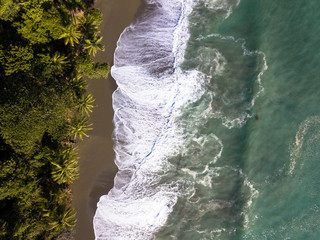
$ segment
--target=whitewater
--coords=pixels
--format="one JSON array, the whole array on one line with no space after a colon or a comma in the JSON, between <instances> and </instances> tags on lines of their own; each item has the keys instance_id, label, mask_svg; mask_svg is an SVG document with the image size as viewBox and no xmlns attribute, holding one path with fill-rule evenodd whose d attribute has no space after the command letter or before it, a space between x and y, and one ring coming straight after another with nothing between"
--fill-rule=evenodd
<instances>
[{"instance_id":1,"label":"whitewater","mask_svg":"<svg viewBox=\"0 0 320 240\"><path fill-rule=\"evenodd\" d=\"M114 187L108 194L101 197L98 206L94 219L94 228L96 239L150 239L154 233L164 224L177 201L179 192L177 186L159 183L160 172L165 171L168 164L166 158L183 146L184 140L177 127L176 119L185 103L196 100L201 94L201 79L204 79L198 71L191 71L186 75L177 67L182 62L186 43L188 39L188 22L187 17L192 8L192 2L180 0L169 1L163 0L148 0L143 3L143 11L121 35L114 56L114 65L110 71L118 86L117 90L113 93L114 123L114 131L113 138L115 143L114 150L116 154L115 162L119 169L114 181Z\"/></svg>"},{"instance_id":2,"label":"whitewater","mask_svg":"<svg viewBox=\"0 0 320 240\"><path fill-rule=\"evenodd\" d=\"M223 142L216 132L242 128L252 116L251 112L256 100L263 92L261 77L268 68L264 52L248 50L244 39L214 33L216 24L229 17L232 11L241 2L237 0L144 0L138 16L133 22L120 36L114 56L114 65L110 71L119 88L113 93L114 123L113 141L114 139L115 162L119 169L114 181L114 187L108 194L101 197L94 218L95 240L156 239L165 239L169 236L173 239L187 239L183 234L190 230L188 237L195 240L200 236L204 239L212 239L223 234L230 236L236 232L237 225L246 226L249 221L245 211L249 209L259 193L239 164L229 159L220 164L219 160L224 150ZM205 26L202 15L196 12L204 9L218 19L209 30L195 34L191 40L190 28L195 32ZM215 120L219 121L217 126L212 131L209 123ZM232 139L223 139L231 146Z\"/></svg>"}]
</instances>

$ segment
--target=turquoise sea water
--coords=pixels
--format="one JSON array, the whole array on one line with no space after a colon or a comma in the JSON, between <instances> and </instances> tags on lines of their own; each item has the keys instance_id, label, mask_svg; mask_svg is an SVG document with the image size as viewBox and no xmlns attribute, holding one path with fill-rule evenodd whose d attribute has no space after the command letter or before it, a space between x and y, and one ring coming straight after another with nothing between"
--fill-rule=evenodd
<instances>
[{"instance_id":1,"label":"turquoise sea water","mask_svg":"<svg viewBox=\"0 0 320 240\"><path fill-rule=\"evenodd\" d=\"M145 6L138 17L122 34L119 40L111 73L119 86L113 94L115 158L119 170L115 178L114 188L100 199L94 219L95 236L97 240L146 240L150 239L167 240L315 240L320 239L320 107L320 0L144 0Z\"/></svg>"},{"instance_id":2,"label":"turquoise sea water","mask_svg":"<svg viewBox=\"0 0 320 240\"><path fill-rule=\"evenodd\" d=\"M181 239L185 240L208 239L292 239L299 240L320 238L320 107L320 0L243 0L239 2L234 0L198 1L189 18L189 27L190 35L182 68L186 71L197 69L206 75L205 92L197 101L184 107L180 122L181 127L184 131L186 140L184 150L170 159L171 166L162 179L163 182L181 182L179 187L182 194L178 200L164 227L155 235L155 239Z\"/></svg>"}]
</instances>

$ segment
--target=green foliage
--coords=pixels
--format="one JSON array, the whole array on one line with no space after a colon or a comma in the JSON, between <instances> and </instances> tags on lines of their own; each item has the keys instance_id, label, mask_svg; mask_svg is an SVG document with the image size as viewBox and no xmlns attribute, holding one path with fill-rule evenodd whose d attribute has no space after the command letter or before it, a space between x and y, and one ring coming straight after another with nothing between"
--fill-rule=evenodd
<instances>
[{"instance_id":1,"label":"green foliage","mask_svg":"<svg viewBox=\"0 0 320 240\"><path fill-rule=\"evenodd\" d=\"M41 218L41 211L46 201L41 195L40 187L38 183L37 171L30 163L30 162L18 155L13 154L10 159L2 159L0 166L0 209L2 213L0 222L5 229L1 234L7 237L2 239L34 239L32 236L38 231L40 226L36 220ZM10 221L15 222L14 226Z\"/></svg>"},{"instance_id":2,"label":"green foliage","mask_svg":"<svg viewBox=\"0 0 320 240\"><path fill-rule=\"evenodd\" d=\"M67 124L66 120L70 114L69 115L68 109L72 110L75 106L74 100L70 96L73 92L68 89L63 89L63 92L52 92L51 89L45 89L43 85L39 87L35 84L29 87L22 84L21 86L21 92L18 92L14 103L9 102L0 106L0 133L7 144L9 144L17 153L32 153L37 146L40 146L43 135L47 132L54 136L61 129L67 129ZM55 136L58 140L58 135Z\"/></svg>"},{"instance_id":3,"label":"green foliage","mask_svg":"<svg viewBox=\"0 0 320 240\"><path fill-rule=\"evenodd\" d=\"M59 38L63 38L66 45L70 44L73 48L75 44L79 44L79 40L81 36L81 34L79 30L78 31L77 26L71 24L66 27L61 28L63 33L61 34Z\"/></svg>"},{"instance_id":4,"label":"green foliage","mask_svg":"<svg viewBox=\"0 0 320 240\"><path fill-rule=\"evenodd\" d=\"M72 228L76 225L75 214L75 212L72 208L62 211L62 213L58 214L56 212L55 216L51 217L51 221L49 224L50 228L53 229L59 229L68 230Z\"/></svg>"},{"instance_id":5,"label":"green foliage","mask_svg":"<svg viewBox=\"0 0 320 240\"><path fill-rule=\"evenodd\" d=\"M16 72L21 71L25 72L30 70L33 58L33 49L28 46L24 47L20 46L15 46L10 44L10 46L5 50L0 49L0 59L1 65L2 65L6 75L8 76Z\"/></svg>"},{"instance_id":6,"label":"green foliage","mask_svg":"<svg viewBox=\"0 0 320 240\"><path fill-rule=\"evenodd\" d=\"M101 44L100 43L102 39L101 35L100 37L95 37L94 39L90 40L85 40L84 48L88 50L90 55L91 53L94 57L95 55L98 50L103 51L105 50L104 46Z\"/></svg>"},{"instance_id":7,"label":"green foliage","mask_svg":"<svg viewBox=\"0 0 320 240\"><path fill-rule=\"evenodd\" d=\"M98 32L98 27L102 21L102 16L101 12L97 9L91 9L87 11L86 11L83 17L79 19L80 23L80 29L85 36L86 39L91 39L95 37Z\"/></svg>"},{"instance_id":8,"label":"green foliage","mask_svg":"<svg viewBox=\"0 0 320 240\"><path fill-rule=\"evenodd\" d=\"M39 194L37 189L36 178L36 174L28 163L16 158L12 158L0 162L0 201L6 199L11 199L15 198L20 200L22 203L32 202L34 197Z\"/></svg>"},{"instance_id":9,"label":"green foliage","mask_svg":"<svg viewBox=\"0 0 320 240\"><path fill-rule=\"evenodd\" d=\"M91 125L92 127L92 124L88 124L88 120L85 118L78 118L80 119L76 119L72 122L70 127L71 133L72 134L74 138L79 138L82 140L84 135L85 136L88 137L87 132L87 131L92 130Z\"/></svg>"},{"instance_id":10,"label":"green foliage","mask_svg":"<svg viewBox=\"0 0 320 240\"><path fill-rule=\"evenodd\" d=\"M0 132L6 143L10 145L18 152L31 152L37 143L41 141L42 136L45 130L45 128L41 122L36 120L44 116L39 112L31 111L25 111L25 109L20 108L16 105L5 104L7 105L1 106L0 113Z\"/></svg>"},{"instance_id":11,"label":"green foliage","mask_svg":"<svg viewBox=\"0 0 320 240\"><path fill-rule=\"evenodd\" d=\"M43 3L49 2L51 1L47 1L41 0L43 1L27 1L23 8L22 21L12 23L17 29L17 30L24 38L29 40L31 44L49 43L53 39L58 39L62 33L61 25L63 21L61 16L55 8L47 9L43 8Z\"/></svg>"},{"instance_id":12,"label":"green foliage","mask_svg":"<svg viewBox=\"0 0 320 240\"><path fill-rule=\"evenodd\" d=\"M93 96L87 93L87 83L83 78L83 74L92 77L107 77L109 72L109 65L105 63L95 63L89 55L105 49L100 43L102 38L98 36L98 26L102 20L102 16L99 10L89 8L88 1L80 0L0 0L0 213L0 239L20 240L31 239L57 239L58 235L71 229L75 224L75 211L70 207L71 196L70 185L78 176L78 165L77 156L74 149L75 139L82 139L91 128L87 118L92 111L94 104Z\"/></svg>"},{"instance_id":13,"label":"green foliage","mask_svg":"<svg viewBox=\"0 0 320 240\"><path fill-rule=\"evenodd\" d=\"M94 9L89 9L89 10L85 12L85 15L86 19L90 19L89 22L91 22L96 28L97 30L97 28L101 23L103 19L102 14L98 9L96 9L92 8Z\"/></svg>"},{"instance_id":14,"label":"green foliage","mask_svg":"<svg viewBox=\"0 0 320 240\"><path fill-rule=\"evenodd\" d=\"M87 84L86 82L80 74L76 75L78 76L72 78L68 81L68 85L73 89L75 90L75 95L77 98L81 98L85 93L86 92Z\"/></svg>"},{"instance_id":15,"label":"green foliage","mask_svg":"<svg viewBox=\"0 0 320 240\"><path fill-rule=\"evenodd\" d=\"M91 94L87 94L89 95L84 95L79 99L78 104L77 106L79 111L88 115L89 115L91 111L92 113L92 108L94 107L93 102L94 104L94 100Z\"/></svg>"},{"instance_id":16,"label":"green foliage","mask_svg":"<svg viewBox=\"0 0 320 240\"><path fill-rule=\"evenodd\" d=\"M60 0L59 3L62 4L66 5L68 9L72 11L81 10L85 10L85 2L87 1L79 0ZM89 1L88 1L86 2L91 2Z\"/></svg>"},{"instance_id":17,"label":"green foliage","mask_svg":"<svg viewBox=\"0 0 320 240\"><path fill-rule=\"evenodd\" d=\"M0 19L6 21L12 21L17 13L19 11L20 7L17 3L16 5L13 0L0 0Z\"/></svg>"},{"instance_id":18,"label":"green foliage","mask_svg":"<svg viewBox=\"0 0 320 240\"><path fill-rule=\"evenodd\" d=\"M64 67L69 65L69 61L67 60L68 58L62 55L58 52L55 52L52 58L52 62L55 67L56 68L58 72L63 72Z\"/></svg>"},{"instance_id":19,"label":"green foliage","mask_svg":"<svg viewBox=\"0 0 320 240\"><path fill-rule=\"evenodd\" d=\"M95 63L89 54L81 53L83 54L79 55L76 61L78 67L81 72L85 75L90 78L94 78L107 77L110 71L110 68L108 64L106 63Z\"/></svg>"},{"instance_id":20,"label":"green foliage","mask_svg":"<svg viewBox=\"0 0 320 240\"><path fill-rule=\"evenodd\" d=\"M77 158L73 148L68 147L66 149L56 152L54 156L54 160L50 162L53 166L52 171L52 176L53 180L57 182L59 184L68 183L66 184L71 184L78 176L78 165L76 160Z\"/></svg>"}]
</instances>

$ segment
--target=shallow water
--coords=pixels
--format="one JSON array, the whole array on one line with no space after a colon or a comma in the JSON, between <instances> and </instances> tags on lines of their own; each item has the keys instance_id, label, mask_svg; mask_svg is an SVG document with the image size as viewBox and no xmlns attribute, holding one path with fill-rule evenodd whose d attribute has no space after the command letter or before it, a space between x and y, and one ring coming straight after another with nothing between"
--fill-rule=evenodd
<instances>
[{"instance_id":1,"label":"shallow water","mask_svg":"<svg viewBox=\"0 0 320 240\"><path fill-rule=\"evenodd\" d=\"M320 238L319 186L320 174L318 166L320 137L319 88L320 37L318 21L320 17L320 1L232 0L186 0L168 1L150 1L145 11L120 38L112 73L120 88L114 93L116 162L120 170L116 178L114 189L100 200L94 223L97 239L312 239Z\"/></svg>"}]
</instances>

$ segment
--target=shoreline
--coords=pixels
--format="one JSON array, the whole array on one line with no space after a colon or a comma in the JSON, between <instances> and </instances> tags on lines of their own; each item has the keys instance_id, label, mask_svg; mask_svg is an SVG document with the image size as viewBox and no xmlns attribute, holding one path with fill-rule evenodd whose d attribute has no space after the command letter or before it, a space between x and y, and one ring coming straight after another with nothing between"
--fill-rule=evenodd
<instances>
[{"instance_id":1,"label":"shoreline","mask_svg":"<svg viewBox=\"0 0 320 240\"><path fill-rule=\"evenodd\" d=\"M169 156L174 153L177 148L183 147L183 139L176 138L179 125L176 120L181 108L194 94L195 78L179 77L173 68L179 60L183 61L185 43L184 39L189 36L185 30L187 21L184 2L177 0L170 2L162 0L148 3L140 14L130 30L125 32L121 37L115 57L116 62L112 70L113 75L119 84L119 89L113 94L114 106L116 113L114 120L116 135L115 151L117 152L117 162L120 168L115 180L115 188L110 195L101 197L94 220L96 234L102 239L113 239L115 235L122 239L151 239L158 230L165 226L169 216L178 200L179 188L171 179L176 178L171 173L171 167L169 163ZM191 85L183 83L192 81Z\"/></svg>"},{"instance_id":2,"label":"shoreline","mask_svg":"<svg viewBox=\"0 0 320 240\"><path fill-rule=\"evenodd\" d=\"M95 213L97 203L102 195L106 195L113 186L113 182L117 169L114 160L113 142L111 137L113 130L113 122L112 93L117 87L115 82L109 74L108 79L93 79L88 81L89 87L89 91L95 98L95 106L90 120L93 125L93 130L89 132L89 138L77 143L79 150L79 155L80 177L72 184L73 198L73 206L76 210L77 214L77 225L74 230L74 238L77 240L87 240L94 239L93 224L92 220ZM102 43L105 47L107 51L96 54L95 61L100 62L107 61L112 67L113 63L113 56L119 36L125 28L130 25L134 18L140 5L140 0L110 0L106 2L102 0L95 0L94 8L99 8L103 15L103 21L99 28L103 37Z\"/></svg>"}]
</instances>

